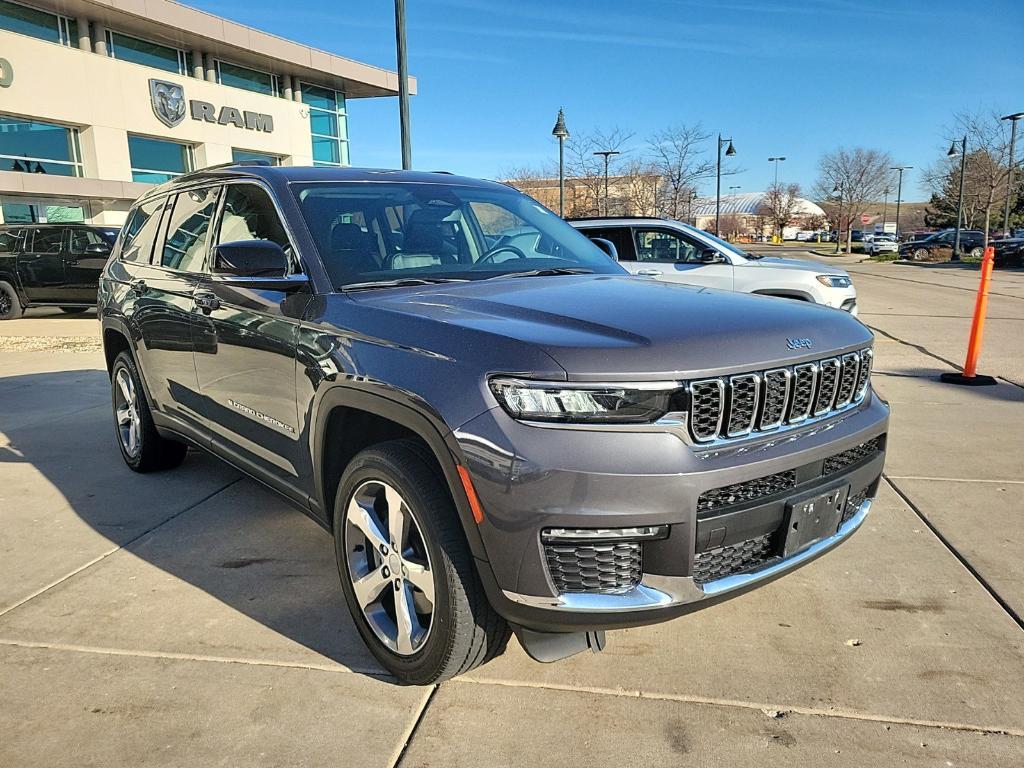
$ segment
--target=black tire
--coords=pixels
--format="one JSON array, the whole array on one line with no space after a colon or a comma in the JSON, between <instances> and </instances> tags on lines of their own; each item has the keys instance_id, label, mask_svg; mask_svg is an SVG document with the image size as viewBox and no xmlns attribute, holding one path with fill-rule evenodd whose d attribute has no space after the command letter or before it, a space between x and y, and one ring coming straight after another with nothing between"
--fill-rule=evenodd
<instances>
[{"instance_id":1,"label":"black tire","mask_svg":"<svg viewBox=\"0 0 1024 768\"><path fill-rule=\"evenodd\" d=\"M336 557L346 601L361 637L380 664L403 684L426 685L445 680L475 668L503 651L510 635L508 624L491 608L481 583L452 498L428 449L416 440L396 440L374 446L359 453L344 471L335 500L334 529ZM346 510L356 491L373 481L386 483L398 491L419 528L433 574L434 600L429 632L421 647L410 655L400 655L392 650L375 634L356 598L347 558L347 532Z\"/></svg>"},{"instance_id":2,"label":"black tire","mask_svg":"<svg viewBox=\"0 0 1024 768\"><path fill-rule=\"evenodd\" d=\"M927 249L919 248L913 251L913 259L917 261L923 261L929 259L930 253Z\"/></svg>"},{"instance_id":3,"label":"black tire","mask_svg":"<svg viewBox=\"0 0 1024 768\"><path fill-rule=\"evenodd\" d=\"M976 258L981 258L984 254L984 249L981 247L977 247L970 249L969 256Z\"/></svg>"},{"instance_id":4,"label":"black tire","mask_svg":"<svg viewBox=\"0 0 1024 768\"><path fill-rule=\"evenodd\" d=\"M4 281L0 281L0 320L9 320L21 317L24 311L14 287L9 283Z\"/></svg>"},{"instance_id":5,"label":"black tire","mask_svg":"<svg viewBox=\"0 0 1024 768\"><path fill-rule=\"evenodd\" d=\"M61 306L60 309L63 312L67 314L79 314L87 312L89 308L85 307Z\"/></svg>"},{"instance_id":6,"label":"black tire","mask_svg":"<svg viewBox=\"0 0 1024 768\"><path fill-rule=\"evenodd\" d=\"M125 351L118 355L111 370L112 401L116 439L124 461L132 471L144 473L175 468L185 460L188 445L161 436L155 427L137 366L129 352ZM135 448L134 453L125 443L119 418L119 377L122 372L130 379L135 394L134 409L137 419Z\"/></svg>"}]
</instances>

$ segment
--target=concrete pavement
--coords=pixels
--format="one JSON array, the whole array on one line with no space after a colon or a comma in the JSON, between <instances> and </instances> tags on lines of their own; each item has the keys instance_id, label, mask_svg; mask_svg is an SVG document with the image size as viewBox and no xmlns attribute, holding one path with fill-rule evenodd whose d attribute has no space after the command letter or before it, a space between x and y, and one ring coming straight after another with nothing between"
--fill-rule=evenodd
<instances>
[{"instance_id":1,"label":"concrete pavement","mask_svg":"<svg viewBox=\"0 0 1024 768\"><path fill-rule=\"evenodd\" d=\"M342 604L330 538L302 514L217 461L194 451L177 471L142 478L123 468L113 440L103 359L97 352L0 350L0 696L0 766L210 765L561 766L573 758L606 765L785 766L1019 766L1024 763L1024 587L1020 562L1024 562L1024 389L1016 385L1024 312L1016 277L997 272L993 316L981 369L1002 378L995 388L958 388L936 382L937 374L959 358L973 300L970 271L937 273L889 264L851 264L865 322L878 333L876 387L894 408L886 479L866 527L849 544L795 574L728 603L667 624L609 634L609 650L549 666L532 663L512 640L506 655L465 677L428 690L395 687L363 648ZM0 336L85 335L95 319L39 317L2 325Z\"/></svg>"}]
</instances>

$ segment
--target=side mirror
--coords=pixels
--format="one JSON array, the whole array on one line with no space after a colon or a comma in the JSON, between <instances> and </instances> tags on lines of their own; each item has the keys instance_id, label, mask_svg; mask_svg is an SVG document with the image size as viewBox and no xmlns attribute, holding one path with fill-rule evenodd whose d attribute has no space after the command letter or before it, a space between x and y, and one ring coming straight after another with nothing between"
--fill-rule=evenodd
<instances>
[{"instance_id":1,"label":"side mirror","mask_svg":"<svg viewBox=\"0 0 1024 768\"><path fill-rule=\"evenodd\" d=\"M226 242L214 248L213 271L215 275L250 278L281 278L285 276L289 266L287 256L277 243L264 240Z\"/></svg>"},{"instance_id":2,"label":"side mirror","mask_svg":"<svg viewBox=\"0 0 1024 768\"><path fill-rule=\"evenodd\" d=\"M718 251L709 248L702 251L700 255L700 260L702 264L724 263L725 259Z\"/></svg>"},{"instance_id":3,"label":"side mirror","mask_svg":"<svg viewBox=\"0 0 1024 768\"><path fill-rule=\"evenodd\" d=\"M85 254L91 256L104 257L109 255L112 249L111 245L105 242L100 243L95 243L87 245L85 249Z\"/></svg>"},{"instance_id":4,"label":"side mirror","mask_svg":"<svg viewBox=\"0 0 1024 768\"><path fill-rule=\"evenodd\" d=\"M611 241L604 238L594 237L590 240L612 258L618 262L618 255L616 246Z\"/></svg>"}]
</instances>

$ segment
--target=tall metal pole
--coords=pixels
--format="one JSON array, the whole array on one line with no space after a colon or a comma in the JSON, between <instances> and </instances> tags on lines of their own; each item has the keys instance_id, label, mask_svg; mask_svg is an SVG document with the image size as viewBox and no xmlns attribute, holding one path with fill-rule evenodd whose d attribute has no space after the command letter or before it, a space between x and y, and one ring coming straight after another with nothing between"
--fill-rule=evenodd
<instances>
[{"instance_id":1,"label":"tall metal pole","mask_svg":"<svg viewBox=\"0 0 1024 768\"><path fill-rule=\"evenodd\" d=\"M961 147L961 162L956 227L953 252L951 258L952 263L960 261L960 238L964 192L964 184L966 157L967 136L965 135L962 140Z\"/></svg>"},{"instance_id":2,"label":"tall metal pole","mask_svg":"<svg viewBox=\"0 0 1024 768\"><path fill-rule=\"evenodd\" d=\"M722 138L719 132L717 143L717 163L716 182L715 233L716 237L720 236L720 231L719 227L720 221L720 199L722 148Z\"/></svg>"},{"instance_id":3,"label":"tall metal pole","mask_svg":"<svg viewBox=\"0 0 1024 768\"><path fill-rule=\"evenodd\" d=\"M1014 187L1015 169L1014 165L1015 157L1015 143L1017 122L1020 118L1024 117L1024 113L1017 113L1000 118L1003 120L1011 120L1011 135L1009 147L1009 156L1007 186L1007 192L1004 211L1004 222L1003 231L1005 237L1009 237L1009 216Z\"/></svg>"},{"instance_id":4,"label":"tall metal pole","mask_svg":"<svg viewBox=\"0 0 1024 768\"><path fill-rule=\"evenodd\" d=\"M609 208L609 156L620 154L618 150L603 150L601 151L596 151L592 154L602 156L604 160L604 215L607 216Z\"/></svg>"},{"instance_id":5,"label":"tall metal pole","mask_svg":"<svg viewBox=\"0 0 1024 768\"><path fill-rule=\"evenodd\" d=\"M395 15L397 62L399 82L399 100L401 141L402 169L407 170L412 169L411 137L410 128L408 67L407 54L405 0L395 0Z\"/></svg>"},{"instance_id":6,"label":"tall metal pole","mask_svg":"<svg viewBox=\"0 0 1024 768\"><path fill-rule=\"evenodd\" d=\"M842 230L842 212L843 190L843 183L841 182L837 185L837 190L839 193L839 197L837 217L836 244L835 252L837 255L840 251L840 247Z\"/></svg>"},{"instance_id":7,"label":"tall metal pole","mask_svg":"<svg viewBox=\"0 0 1024 768\"><path fill-rule=\"evenodd\" d=\"M884 191L883 209L883 213L882 232L885 233L885 226L887 219L887 200L890 190L887 186Z\"/></svg>"},{"instance_id":8,"label":"tall metal pole","mask_svg":"<svg viewBox=\"0 0 1024 768\"><path fill-rule=\"evenodd\" d=\"M769 162L774 163L774 186L777 187L778 185L778 168L779 162L787 160L783 155L778 157L768 157Z\"/></svg>"},{"instance_id":9,"label":"tall metal pole","mask_svg":"<svg viewBox=\"0 0 1024 768\"><path fill-rule=\"evenodd\" d=\"M900 230L899 224L900 220L900 211L902 192L902 179L904 171L913 168L912 166L901 166L899 167L893 167L889 170L896 170L898 173L898 185L896 205L896 233L897 241L899 240Z\"/></svg>"},{"instance_id":10,"label":"tall metal pole","mask_svg":"<svg viewBox=\"0 0 1024 768\"><path fill-rule=\"evenodd\" d=\"M565 186L564 165L564 137L560 136L558 139L559 145L559 216L564 219Z\"/></svg>"}]
</instances>

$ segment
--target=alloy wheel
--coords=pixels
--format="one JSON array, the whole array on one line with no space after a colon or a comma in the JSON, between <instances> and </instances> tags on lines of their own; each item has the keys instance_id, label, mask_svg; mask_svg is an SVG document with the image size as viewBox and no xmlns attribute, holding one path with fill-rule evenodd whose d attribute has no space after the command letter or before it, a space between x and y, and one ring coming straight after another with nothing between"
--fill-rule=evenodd
<instances>
[{"instance_id":1,"label":"alloy wheel","mask_svg":"<svg viewBox=\"0 0 1024 768\"><path fill-rule=\"evenodd\" d=\"M13 303L9 294L4 290L0 289L0 315L6 315L13 308Z\"/></svg>"},{"instance_id":2,"label":"alloy wheel","mask_svg":"<svg viewBox=\"0 0 1024 768\"><path fill-rule=\"evenodd\" d=\"M114 404L119 438L122 446L128 456L134 458L138 455L141 447L141 422L138 410L137 392L129 372L125 367L117 368L114 379Z\"/></svg>"},{"instance_id":3,"label":"alloy wheel","mask_svg":"<svg viewBox=\"0 0 1024 768\"><path fill-rule=\"evenodd\" d=\"M422 648L430 633L435 605L435 592L432 568L421 530L409 506L395 488L383 481L369 480L357 487L349 499L346 510L344 539L348 574L357 603L374 634L390 651L402 656L413 655Z\"/></svg>"}]
</instances>

